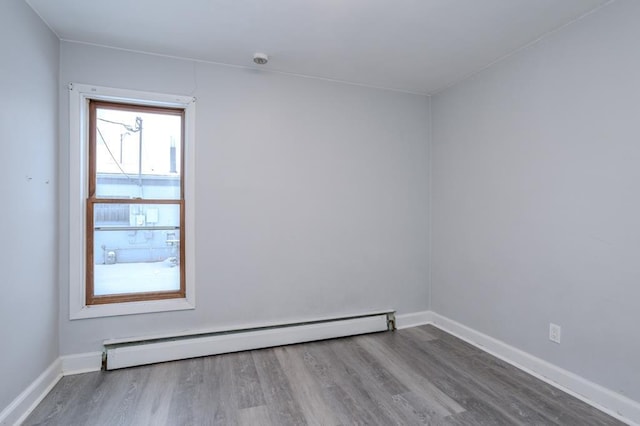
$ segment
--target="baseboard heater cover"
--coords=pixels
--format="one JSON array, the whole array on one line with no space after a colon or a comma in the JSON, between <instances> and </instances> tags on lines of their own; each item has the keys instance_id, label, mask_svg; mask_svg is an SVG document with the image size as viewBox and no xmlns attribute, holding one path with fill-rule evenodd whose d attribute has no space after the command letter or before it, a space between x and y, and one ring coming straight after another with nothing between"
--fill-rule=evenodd
<instances>
[{"instance_id":1,"label":"baseboard heater cover","mask_svg":"<svg viewBox=\"0 0 640 426\"><path fill-rule=\"evenodd\" d=\"M176 360L293 344L391 330L396 329L395 310L386 311L320 320L223 331L147 339L120 340L116 343L104 342L103 368L109 370Z\"/></svg>"}]
</instances>

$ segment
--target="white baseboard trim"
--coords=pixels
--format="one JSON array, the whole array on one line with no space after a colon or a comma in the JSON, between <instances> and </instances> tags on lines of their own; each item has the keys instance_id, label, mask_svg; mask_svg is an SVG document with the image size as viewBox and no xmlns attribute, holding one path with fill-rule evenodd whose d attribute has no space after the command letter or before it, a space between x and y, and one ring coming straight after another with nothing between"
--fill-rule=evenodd
<instances>
[{"instance_id":1,"label":"white baseboard trim","mask_svg":"<svg viewBox=\"0 0 640 426\"><path fill-rule=\"evenodd\" d=\"M99 371L101 367L102 352L92 352L94 353L79 354L59 357L10 404L0 412L0 425L20 425L45 397L63 376L94 371Z\"/></svg>"},{"instance_id":2,"label":"white baseboard trim","mask_svg":"<svg viewBox=\"0 0 640 426\"><path fill-rule=\"evenodd\" d=\"M0 413L0 425L20 425L50 391L62 377L62 368L60 359L56 359L50 366L4 409Z\"/></svg>"},{"instance_id":3,"label":"white baseboard trim","mask_svg":"<svg viewBox=\"0 0 640 426\"><path fill-rule=\"evenodd\" d=\"M561 390L630 425L640 426L640 403L496 339L455 321L431 311L423 311L396 316L396 328L401 329L427 324L432 324ZM101 370L102 352L87 353L62 356L56 360L8 406L0 412L0 426L20 425L63 376ZM344 328L344 324L316 324L310 328L292 327L284 332L278 329L258 331L256 335L246 335L224 342L223 346L216 345L216 350L229 351L226 345L235 345L231 351L248 349L315 340L376 331L387 326L376 321L366 320ZM168 347L169 354L177 349ZM134 358L140 355L134 353Z\"/></svg>"},{"instance_id":4,"label":"white baseboard trim","mask_svg":"<svg viewBox=\"0 0 640 426\"><path fill-rule=\"evenodd\" d=\"M396 315L396 328L399 329L408 328L428 324L433 323L433 311L422 311L413 313Z\"/></svg>"},{"instance_id":5,"label":"white baseboard trim","mask_svg":"<svg viewBox=\"0 0 640 426\"><path fill-rule=\"evenodd\" d=\"M430 312L432 319L432 324L500 359L581 400L621 421L631 425L640 425L640 403L541 359L480 332L434 312Z\"/></svg>"},{"instance_id":6,"label":"white baseboard trim","mask_svg":"<svg viewBox=\"0 0 640 426\"><path fill-rule=\"evenodd\" d=\"M98 371L101 369L102 361L102 352L91 352L89 353L85 353L69 355L65 355L60 357L62 373L65 376Z\"/></svg>"}]
</instances>

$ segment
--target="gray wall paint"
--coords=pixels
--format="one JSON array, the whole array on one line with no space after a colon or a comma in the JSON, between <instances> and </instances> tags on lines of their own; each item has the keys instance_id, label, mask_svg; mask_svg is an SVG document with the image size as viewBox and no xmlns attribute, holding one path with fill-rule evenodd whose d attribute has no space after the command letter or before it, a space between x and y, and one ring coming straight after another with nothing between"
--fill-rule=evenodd
<instances>
[{"instance_id":1,"label":"gray wall paint","mask_svg":"<svg viewBox=\"0 0 640 426\"><path fill-rule=\"evenodd\" d=\"M433 97L433 256L432 309L437 312L490 335L634 399L640 401L640 310L637 305L640 298L640 48L639 1L619 0L466 81ZM549 321L562 325L562 342L559 346L547 340Z\"/></svg>"},{"instance_id":2,"label":"gray wall paint","mask_svg":"<svg viewBox=\"0 0 640 426\"><path fill-rule=\"evenodd\" d=\"M166 58L63 42L61 48L60 106L61 164L61 353L66 354L100 349L103 339L193 329L346 314L395 307L399 313L421 311L428 308L427 161L428 101L425 97L271 73ZM197 230L197 310L73 321L68 321L68 225L67 186L68 95L66 86L69 81L140 90L195 95L197 100L196 226Z\"/></svg>"},{"instance_id":3,"label":"gray wall paint","mask_svg":"<svg viewBox=\"0 0 640 426\"><path fill-rule=\"evenodd\" d=\"M0 215L3 226L0 253L2 274L0 310L0 411L16 397L58 357L57 241L57 204L56 200L57 182L57 128L58 40L29 7L22 0L3 0L0 4L0 94L0 139L2 148L0 174L3 204Z\"/></svg>"}]
</instances>

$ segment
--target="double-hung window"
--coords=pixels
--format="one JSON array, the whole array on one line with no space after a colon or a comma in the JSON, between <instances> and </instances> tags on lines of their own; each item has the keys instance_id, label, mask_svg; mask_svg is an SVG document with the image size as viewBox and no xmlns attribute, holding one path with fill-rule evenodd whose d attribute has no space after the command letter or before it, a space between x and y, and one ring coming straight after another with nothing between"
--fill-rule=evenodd
<instances>
[{"instance_id":1,"label":"double-hung window","mask_svg":"<svg viewBox=\"0 0 640 426\"><path fill-rule=\"evenodd\" d=\"M184 204L181 154L184 137L184 109L148 106L91 100L89 104L89 148L86 247L86 305L185 297L183 228L184 224Z\"/></svg>"},{"instance_id":2,"label":"double-hung window","mask_svg":"<svg viewBox=\"0 0 640 426\"><path fill-rule=\"evenodd\" d=\"M71 120L70 169L71 189L70 294L71 318L81 318L193 308L193 262L191 258L193 215L187 188L193 173L193 147L188 145L188 133L193 131L193 100L188 98L172 99L170 95L153 96L145 93L79 86L71 88ZM73 159L79 159L82 163L76 168ZM80 200L73 198L78 192L83 194Z\"/></svg>"}]
</instances>

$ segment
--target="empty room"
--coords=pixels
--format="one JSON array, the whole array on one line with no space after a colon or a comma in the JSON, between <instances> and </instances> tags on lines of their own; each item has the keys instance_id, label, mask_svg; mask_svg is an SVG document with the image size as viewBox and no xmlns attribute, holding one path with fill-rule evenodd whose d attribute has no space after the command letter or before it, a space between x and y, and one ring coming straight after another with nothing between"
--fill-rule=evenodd
<instances>
[{"instance_id":1,"label":"empty room","mask_svg":"<svg viewBox=\"0 0 640 426\"><path fill-rule=\"evenodd\" d=\"M0 300L0 425L640 425L640 2L636 0L346 0L342 1L120 0L3 0L0 4L0 134L3 164L2 296Z\"/></svg>"}]
</instances>

